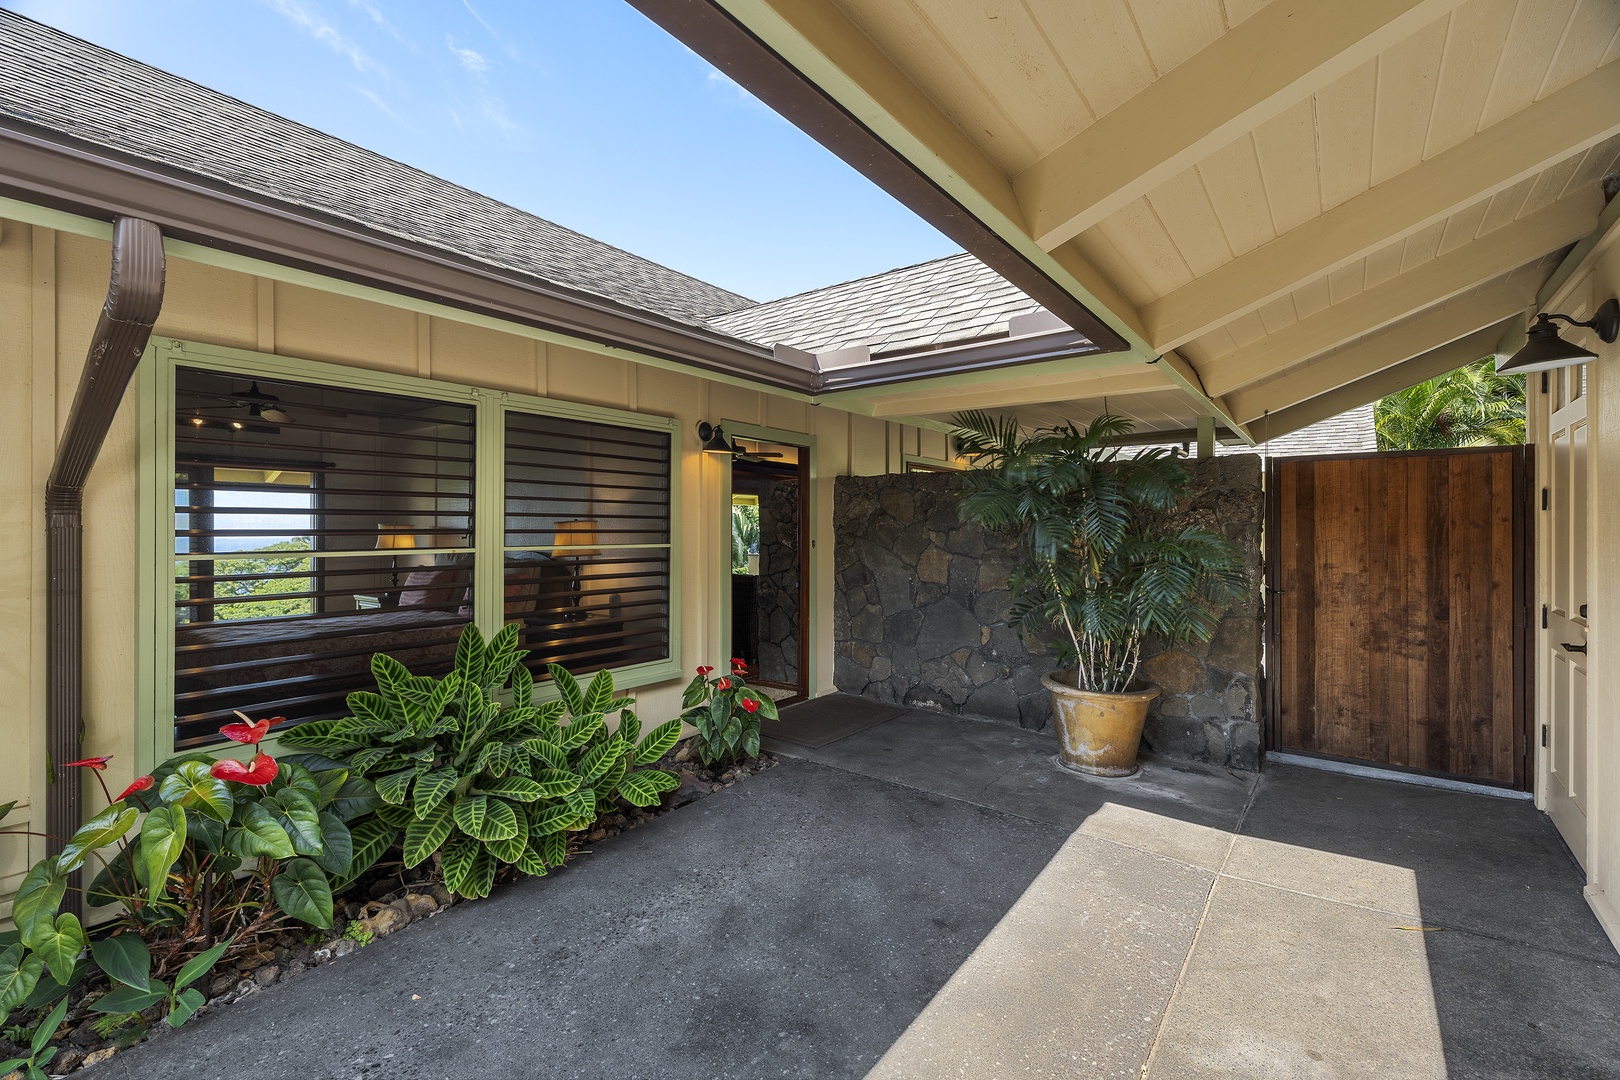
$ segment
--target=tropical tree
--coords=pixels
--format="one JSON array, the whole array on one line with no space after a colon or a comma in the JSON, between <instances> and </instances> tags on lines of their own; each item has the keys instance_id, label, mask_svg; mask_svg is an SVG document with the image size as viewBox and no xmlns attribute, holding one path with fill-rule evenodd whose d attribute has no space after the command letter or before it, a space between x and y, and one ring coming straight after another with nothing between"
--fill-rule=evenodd
<instances>
[{"instance_id":1,"label":"tropical tree","mask_svg":"<svg viewBox=\"0 0 1620 1080\"><path fill-rule=\"evenodd\" d=\"M760 533L759 505L733 504L732 509L732 564L734 573L748 573L748 558L759 553Z\"/></svg>"},{"instance_id":2,"label":"tropical tree","mask_svg":"<svg viewBox=\"0 0 1620 1080\"><path fill-rule=\"evenodd\" d=\"M1382 398L1373 409L1379 450L1417 450L1474 446L1523 444L1525 435L1524 377L1496 373L1493 361L1488 358Z\"/></svg>"}]
</instances>

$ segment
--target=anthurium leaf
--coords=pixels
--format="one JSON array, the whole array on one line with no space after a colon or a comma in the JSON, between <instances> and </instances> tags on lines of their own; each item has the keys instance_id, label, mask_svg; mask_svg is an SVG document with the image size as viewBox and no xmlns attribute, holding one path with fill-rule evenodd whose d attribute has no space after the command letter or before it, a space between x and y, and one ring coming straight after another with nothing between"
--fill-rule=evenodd
<instances>
[{"instance_id":1,"label":"anthurium leaf","mask_svg":"<svg viewBox=\"0 0 1620 1080\"><path fill-rule=\"evenodd\" d=\"M779 716L778 708L775 701L766 695L759 698L759 717L763 719L778 720Z\"/></svg>"},{"instance_id":2,"label":"anthurium leaf","mask_svg":"<svg viewBox=\"0 0 1620 1080\"><path fill-rule=\"evenodd\" d=\"M567 769L549 768L536 773L533 780L540 789L540 798L560 798L580 787L580 778L577 773Z\"/></svg>"},{"instance_id":3,"label":"anthurium leaf","mask_svg":"<svg viewBox=\"0 0 1620 1080\"><path fill-rule=\"evenodd\" d=\"M414 790L413 803L415 813L418 818L424 817L436 808L449 794L454 788L458 780L458 774L454 766L446 766L424 774L417 779Z\"/></svg>"},{"instance_id":4,"label":"anthurium leaf","mask_svg":"<svg viewBox=\"0 0 1620 1080\"><path fill-rule=\"evenodd\" d=\"M582 715L576 715L574 719L562 732L559 739L559 745L566 750L573 750L584 746L597 736L605 727L605 721L601 713L587 713Z\"/></svg>"},{"instance_id":5,"label":"anthurium leaf","mask_svg":"<svg viewBox=\"0 0 1620 1080\"><path fill-rule=\"evenodd\" d=\"M659 770L641 770L631 773L620 780L617 792L620 798L639 806L652 806L659 802L662 793L679 786L679 780L673 774Z\"/></svg>"},{"instance_id":6,"label":"anthurium leaf","mask_svg":"<svg viewBox=\"0 0 1620 1080\"><path fill-rule=\"evenodd\" d=\"M161 982L154 980L146 987L142 988L121 984L89 1006L94 1011L112 1014L139 1012L168 999L168 992Z\"/></svg>"},{"instance_id":7,"label":"anthurium leaf","mask_svg":"<svg viewBox=\"0 0 1620 1080\"><path fill-rule=\"evenodd\" d=\"M347 823L353 822L376 809L382 802L376 792L375 785L363 776L350 775L338 791L328 808Z\"/></svg>"},{"instance_id":8,"label":"anthurium leaf","mask_svg":"<svg viewBox=\"0 0 1620 1080\"><path fill-rule=\"evenodd\" d=\"M296 788L288 788L263 799L263 805L270 810L290 838L297 853L310 856L322 854L324 845L318 812L313 801Z\"/></svg>"},{"instance_id":9,"label":"anthurium leaf","mask_svg":"<svg viewBox=\"0 0 1620 1080\"><path fill-rule=\"evenodd\" d=\"M272 781L268 789L273 793L279 793L290 788L299 792L309 799L312 806L318 806L322 796L320 784L308 770L299 764L281 761L276 777Z\"/></svg>"},{"instance_id":10,"label":"anthurium leaf","mask_svg":"<svg viewBox=\"0 0 1620 1080\"><path fill-rule=\"evenodd\" d=\"M210 971L233 942L234 938L217 943L211 948L190 959L180 970L174 980L174 989L178 992Z\"/></svg>"},{"instance_id":11,"label":"anthurium leaf","mask_svg":"<svg viewBox=\"0 0 1620 1080\"><path fill-rule=\"evenodd\" d=\"M57 861L58 870L68 873L78 868L84 861L89 852L112 844L127 833L140 816L139 810L120 803L109 807L79 828L64 847ZM229 805L228 794L225 802Z\"/></svg>"},{"instance_id":12,"label":"anthurium leaf","mask_svg":"<svg viewBox=\"0 0 1620 1080\"><path fill-rule=\"evenodd\" d=\"M401 827L390 824L377 817L361 820L351 828L351 838L354 851L348 873L332 881L333 892L344 889L357 877L373 866L392 845L399 835Z\"/></svg>"},{"instance_id":13,"label":"anthurium leaf","mask_svg":"<svg viewBox=\"0 0 1620 1080\"><path fill-rule=\"evenodd\" d=\"M293 843L286 830L278 821L275 815L260 802L247 805L239 814L239 824L227 830L224 845L233 854L242 858L270 857L279 859L292 858L295 853Z\"/></svg>"},{"instance_id":14,"label":"anthurium leaf","mask_svg":"<svg viewBox=\"0 0 1620 1080\"><path fill-rule=\"evenodd\" d=\"M31 950L46 963L55 979L64 986L69 982L78 958L88 945L87 936L77 916L69 911L57 916L54 921L37 920L24 940Z\"/></svg>"},{"instance_id":15,"label":"anthurium leaf","mask_svg":"<svg viewBox=\"0 0 1620 1080\"><path fill-rule=\"evenodd\" d=\"M345 768L335 768L310 772L319 789L319 795L315 800L317 807L330 807L336 799L349 778L349 771Z\"/></svg>"},{"instance_id":16,"label":"anthurium leaf","mask_svg":"<svg viewBox=\"0 0 1620 1080\"><path fill-rule=\"evenodd\" d=\"M687 710L703 703L708 695L709 687L705 679L697 675L686 687L683 693L682 709Z\"/></svg>"},{"instance_id":17,"label":"anthurium leaf","mask_svg":"<svg viewBox=\"0 0 1620 1080\"><path fill-rule=\"evenodd\" d=\"M25 937L34 922L43 919L52 921L66 893L67 875L58 869L59 861L47 858L39 861L30 870L14 895L11 915L14 923Z\"/></svg>"},{"instance_id":18,"label":"anthurium leaf","mask_svg":"<svg viewBox=\"0 0 1620 1080\"><path fill-rule=\"evenodd\" d=\"M479 790L486 794L497 795L514 802L527 803L533 802L545 796L547 790L535 780L520 776L509 776L491 783L480 785Z\"/></svg>"},{"instance_id":19,"label":"anthurium leaf","mask_svg":"<svg viewBox=\"0 0 1620 1080\"><path fill-rule=\"evenodd\" d=\"M330 882L319 866L308 858L297 858L286 863L271 881L271 890L276 902L283 911L302 922L321 929L331 927L333 908Z\"/></svg>"},{"instance_id":20,"label":"anthurium leaf","mask_svg":"<svg viewBox=\"0 0 1620 1080\"><path fill-rule=\"evenodd\" d=\"M124 985L144 990L149 984L151 965L150 953L144 941L135 933L125 932L93 942L91 946L92 955L99 967L113 980Z\"/></svg>"},{"instance_id":21,"label":"anthurium leaf","mask_svg":"<svg viewBox=\"0 0 1620 1080\"><path fill-rule=\"evenodd\" d=\"M18 800L12 800L0 805L0 822L6 817L15 806Z\"/></svg>"},{"instance_id":22,"label":"anthurium leaf","mask_svg":"<svg viewBox=\"0 0 1620 1080\"><path fill-rule=\"evenodd\" d=\"M28 951L22 943L15 943L0 953L0 1014L6 1013L24 1001L33 991L44 971L44 960Z\"/></svg>"},{"instance_id":23,"label":"anthurium leaf","mask_svg":"<svg viewBox=\"0 0 1620 1080\"><path fill-rule=\"evenodd\" d=\"M169 872L183 852L187 836L187 818L185 809L177 805L155 808L146 815L140 830L140 846L146 869L150 899L155 903L167 890Z\"/></svg>"},{"instance_id":24,"label":"anthurium leaf","mask_svg":"<svg viewBox=\"0 0 1620 1080\"><path fill-rule=\"evenodd\" d=\"M32 1012L50 1005L69 992L72 987L82 980L87 973L94 968L93 962L81 956L74 966L65 984L52 979L41 978L35 986L33 991L18 1007L25 1012Z\"/></svg>"},{"instance_id":25,"label":"anthurium leaf","mask_svg":"<svg viewBox=\"0 0 1620 1080\"><path fill-rule=\"evenodd\" d=\"M679 739L683 723L678 719L674 719L656 727L636 746L634 754L634 763L638 765L646 765L657 761L671 750Z\"/></svg>"},{"instance_id":26,"label":"anthurium leaf","mask_svg":"<svg viewBox=\"0 0 1620 1080\"><path fill-rule=\"evenodd\" d=\"M585 697L577 681L565 668L558 664L548 664L548 670L557 688L562 701L566 703L569 713L578 716L588 711L585 707Z\"/></svg>"},{"instance_id":27,"label":"anthurium leaf","mask_svg":"<svg viewBox=\"0 0 1620 1080\"><path fill-rule=\"evenodd\" d=\"M344 822L332 813L323 811L318 817L322 841L322 852L313 856L318 865L334 877L340 877L348 873L353 858L353 843L350 831Z\"/></svg>"},{"instance_id":28,"label":"anthurium leaf","mask_svg":"<svg viewBox=\"0 0 1620 1080\"><path fill-rule=\"evenodd\" d=\"M210 766L204 762L193 760L183 763L160 784L160 793L166 801L197 809L226 823L230 820L233 805L230 791L226 783L210 775Z\"/></svg>"},{"instance_id":29,"label":"anthurium leaf","mask_svg":"<svg viewBox=\"0 0 1620 1080\"><path fill-rule=\"evenodd\" d=\"M177 1028L183 1025L197 1009L205 1003L205 999L201 992L194 988L189 988L177 995L171 1010L166 1018L166 1022L173 1028Z\"/></svg>"},{"instance_id":30,"label":"anthurium leaf","mask_svg":"<svg viewBox=\"0 0 1620 1080\"><path fill-rule=\"evenodd\" d=\"M523 813L514 813L515 832L511 837L490 841L486 845L491 855L502 862L513 863L518 861L527 848L528 838L527 815Z\"/></svg>"}]
</instances>

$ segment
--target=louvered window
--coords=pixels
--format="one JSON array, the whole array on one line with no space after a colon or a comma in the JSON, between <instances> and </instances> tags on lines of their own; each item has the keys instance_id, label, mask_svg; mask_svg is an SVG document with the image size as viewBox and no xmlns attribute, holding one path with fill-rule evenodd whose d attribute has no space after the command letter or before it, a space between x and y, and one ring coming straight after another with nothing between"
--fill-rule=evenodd
<instances>
[{"instance_id":1,"label":"louvered window","mask_svg":"<svg viewBox=\"0 0 1620 1080\"><path fill-rule=\"evenodd\" d=\"M451 667L457 636L472 617L475 415L473 405L179 367L175 370L174 669L175 746L182 747L213 741L234 710L297 721L343 715L348 692L370 686L369 661L373 652L389 652L420 674L442 673Z\"/></svg>"},{"instance_id":2,"label":"louvered window","mask_svg":"<svg viewBox=\"0 0 1620 1080\"><path fill-rule=\"evenodd\" d=\"M505 619L520 622L529 666L541 680L549 663L560 663L575 673L630 666L668 658L671 654L671 432L545 415L508 411L505 430Z\"/></svg>"}]
</instances>

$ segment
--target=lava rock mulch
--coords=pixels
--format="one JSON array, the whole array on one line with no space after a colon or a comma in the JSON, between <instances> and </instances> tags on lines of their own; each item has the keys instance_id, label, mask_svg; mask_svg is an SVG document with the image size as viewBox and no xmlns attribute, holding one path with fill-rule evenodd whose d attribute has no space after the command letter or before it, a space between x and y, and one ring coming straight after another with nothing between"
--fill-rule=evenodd
<instances>
[{"instance_id":1,"label":"lava rock mulch","mask_svg":"<svg viewBox=\"0 0 1620 1080\"><path fill-rule=\"evenodd\" d=\"M276 935L263 937L251 952L221 961L198 986L209 998L195 1015L216 1010L310 969L346 957L376 940L465 902L445 889L435 860L407 870L397 858L384 858L336 898L333 928L323 931L296 924ZM48 1072L57 1077L105 1060L138 1043L174 1033L163 1019L164 1005L158 1005L114 1028L110 1017L89 1009L110 987L99 975L69 990L72 1003L54 1042L60 1048ZM643 808L621 802L616 810L600 818L590 830L572 834L569 844L570 858L589 853L589 846L643 825L778 764L780 759L769 753L732 766L709 768L693 758L691 739L681 743L652 767L673 771L681 781L657 807ZM0 1033L0 1060L26 1055L27 1051ZM497 887L524 876L514 867L504 866L497 875ZM20 1070L0 1080L21 1080Z\"/></svg>"}]
</instances>

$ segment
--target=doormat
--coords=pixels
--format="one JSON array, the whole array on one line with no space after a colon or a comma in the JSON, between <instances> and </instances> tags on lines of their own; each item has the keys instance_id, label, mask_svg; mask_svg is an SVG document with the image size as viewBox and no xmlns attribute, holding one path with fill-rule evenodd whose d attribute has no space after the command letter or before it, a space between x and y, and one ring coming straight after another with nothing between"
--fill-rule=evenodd
<instances>
[{"instance_id":1,"label":"doormat","mask_svg":"<svg viewBox=\"0 0 1620 1080\"><path fill-rule=\"evenodd\" d=\"M762 734L769 738L809 748L818 748L883 723L908 711L903 707L873 702L850 696L835 694L809 700L781 710L779 722L762 724Z\"/></svg>"}]
</instances>

